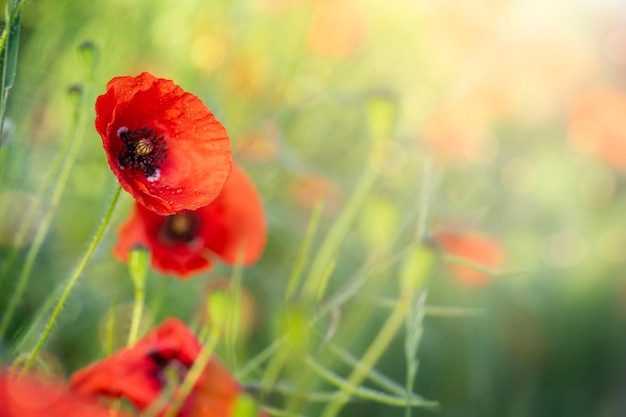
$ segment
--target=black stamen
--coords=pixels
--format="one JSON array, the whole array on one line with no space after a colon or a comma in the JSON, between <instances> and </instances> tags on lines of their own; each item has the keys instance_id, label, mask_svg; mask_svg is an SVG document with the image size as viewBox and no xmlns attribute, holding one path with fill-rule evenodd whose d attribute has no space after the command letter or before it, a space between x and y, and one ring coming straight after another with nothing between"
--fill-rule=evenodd
<instances>
[{"instance_id":1,"label":"black stamen","mask_svg":"<svg viewBox=\"0 0 626 417\"><path fill-rule=\"evenodd\" d=\"M135 130L130 130L121 128L118 132L120 138L124 144L120 152L118 159L118 163L121 168L125 169L127 168L137 172L143 172L147 178L153 177L157 172L161 164L167 157L167 152L166 143L163 136L159 136L151 129L147 127L143 127Z\"/></svg>"},{"instance_id":2,"label":"black stamen","mask_svg":"<svg viewBox=\"0 0 626 417\"><path fill-rule=\"evenodd\" d=\"M192 242L197 236L198 231L200 227L200 220L197 214L190 212L185 212L168 216L161 229L160 236L160 240L167 244L186 243Z\"/></svg>"}]
</instances>

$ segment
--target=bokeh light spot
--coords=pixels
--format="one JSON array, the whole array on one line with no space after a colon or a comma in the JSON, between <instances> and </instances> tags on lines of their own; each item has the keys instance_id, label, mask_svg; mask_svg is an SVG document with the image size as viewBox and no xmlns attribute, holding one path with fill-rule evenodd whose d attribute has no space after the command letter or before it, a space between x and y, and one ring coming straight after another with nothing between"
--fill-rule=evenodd
<instances>
[{"instance_id":1,"label":"bokeh light spot","mask_svg":"<svg viewBox=\"0 0 626 417\"><path fill-rule=\"evenodd\" d=\"M545 238L542 243L544 261L549 265L559 267L572 267L582 261L587 251L587 245L583 236L576 232L571 230L564 230L550 235Z\"/></svg>"},{"instance_id":2,"label":"bokeh light spot","mask_svg":"<svg viewBox=\"0 0 626 417\"><path fill-rule=\"evenodd\" d=\"M611 203L615 196L616 184L615 175L609 169L598 167L583 172L579 185L579 193L581 201L587 206L593 208L598 208L603 207Z\"/></svg>"},{"instance_id":3,"label":"bokeh light spot","mask_svg":"<svg viewBox=\"0 0 626 417\"><path fill-rule=\"evenodd\" d=\"M598 250L601 256L608 262L615 263L626 261L626 251L623 249L626 248L626 228L622 227L612 227L603 231L600 235L598 241Z\"/></svg>"},{"instance_id":4,"label":"bokeh light spot","mask_svg":"<svg viewBox=\"0 0 626 417\"><path fill-rule=\"evenodd\" d=\"M514 158L507 162L502 169L501 176L502 183L509 192L516 194L524 194L530 192L536 184L536 172L535 168L531 162L525 159L519 158Z\"/></svg>"},{"instance_id":5,"label":"bokeh light spot","mask_svg":"<svg viewBox=\"0 0 626 417\"><path fill-rule=\"evenodd\" d=\"M218 69L224 62L227 52L227 47L224 40L216 36L206 34L198 37L193 43L191 49L191 61L198 67L208 72Z\"/></svg>"}]
</instances>

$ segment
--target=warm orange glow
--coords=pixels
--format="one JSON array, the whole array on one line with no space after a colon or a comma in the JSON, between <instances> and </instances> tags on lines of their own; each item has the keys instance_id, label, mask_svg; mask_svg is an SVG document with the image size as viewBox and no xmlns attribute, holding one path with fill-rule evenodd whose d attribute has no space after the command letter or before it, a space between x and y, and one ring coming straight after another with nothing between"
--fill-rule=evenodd
<instances>
[{"instance_id":1,"label":"warm orange glow","mask_svg":"<svg viewBox=\"0 0 626 417\"><path fill-rule=\"evenodd\" d=\"M321 55L333 58L344 58L349 56L356 51L364 35L364 24L363 17L359 8L358 4L351 0L320 0L314 13L309 28L308 39L311 49Z\"/></svg>"},{"instance_id":2,"label":"warm orange glow","mask_svg":"<svg viewBox=\"0 0 626 417\"><path fill-rule=\"evenodd\" d=\"M584 152L597 155L612 167L621 170L626 170L626 125L623 118L626 113L626 95L617 90L604 87L600 87L587 91L579 96L574 102L571 108L569 124L569 136L574 145Z\"/></svg>"}]
</instances>

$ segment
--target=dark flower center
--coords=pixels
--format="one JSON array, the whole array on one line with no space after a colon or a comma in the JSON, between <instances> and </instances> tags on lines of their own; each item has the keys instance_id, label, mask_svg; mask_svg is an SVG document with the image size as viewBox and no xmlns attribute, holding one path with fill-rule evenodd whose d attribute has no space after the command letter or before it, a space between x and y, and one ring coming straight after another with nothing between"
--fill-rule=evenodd
<instances>
[{"instance_id":1,"label":"dark flower center","mask_svg":"<svg viewBox=\"0 0 626 417\"><path fill-rule=\"evenodd\" d=\"M167 157L167 150L165 141L163 136L159 136L151 129L147 127L131 130L125 127L121 127L117 132L124 145L121 150L118 159L119 166L123 169L127 168L137 172L143 172L146 177L149 181L155 181L160 177L159 168L162 163Z\"/></svg>"},{"instance_id":2,"label":"dark flower center","mask_svg":"<svg viewBox=\"0 0 626 417\"><path fill-rule=\"evenodd\" d=\"M168 216L161 230L161 239L165 244L188 243L192 241L197 237L197 233L199 229L200 223L198 215L192 212L185 212Z\"/></svg>"},{"instance_id":3,"label":"dark flower center","mask_svg":"<svg viewBox=\"0 0 626 417\"><path fill-rule=\"evenodd\" d=\"M148 357L154 366L154 368L150 370L149 377L156 379L160 387L168 386L170 383L177 385L183 380L189 368L182 363L175 357L170 354L154 351L148 352Z\"/></svg>"}]
</instances>

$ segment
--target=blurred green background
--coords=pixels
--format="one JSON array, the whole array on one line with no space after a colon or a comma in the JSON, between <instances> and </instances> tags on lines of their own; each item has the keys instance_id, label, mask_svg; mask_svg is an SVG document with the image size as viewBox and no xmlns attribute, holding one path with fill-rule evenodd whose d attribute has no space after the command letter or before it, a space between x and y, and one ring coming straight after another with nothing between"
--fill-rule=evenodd
<instances>
[{"instance_id":1,"label":"blurred green background","mask_svg":"<svg viewBox=\"0 0 626 417\"><path fill-rule=\"evenodd\" d=\"M345 379L352 370L329 353L328 342L360 358L378 334L396 299L404 255L421 229L427 237L441 230L473 231L491 237L505 254L485 286L472 286L459 279L438 257L421 294L427 294L415 392L440 404L436 409L413 409L414 416L626 416L626 221L625 217L626 121L626 7L606 1L472 0L257 0L171 1L113 0L103 1L35 0L24 5L17 76L9 97L8 130L0 149L0 254L4 263L12 249L20 220L72 126L72 105L67 86L83 84L85 100L80 108L83 143L50 229L2 345L6 362L30 347L33 336L23 337L41 312L51 295L69 277L105 211L116 184L93 126L93 101L112 77L147 72L172 80L202 99L229 131L235 160L247 170L263 197L269 226L268 244L262 260L244 271L243 283L257 304L253 329L239 340L234 371L283 335L280 322L296 312L284 295L315 205L325 195L326 202L312 250L317 250L351 200L379 140L386 149L376 180L356 207L355 217L332 257L336 264L324 296L304 314L307 324L348 283L360 279L362 286L326 319L316 322L306 352ZM117 311L120 324L128 320L133 294L126 266L111 257L117 228L129 211L131 198L125 194L108 231L65 308L45 350L64 376L104 355L105 349L100 330L111 307ZM152 273L148 285L145 328L172 314L197 325L208 284L231 274L231 268L219 264L212 272L182 281ZM375 367L403 387L406 379L405 333L402 327ZM318 416L327 402L276 392L263 398L265 403L306 416ZM338 390L316 376L298 379L299 353L295 353L279 379L307 393ZM340 416L405 416L406 408L357 398L340 412ZM0 285L0 311L6 310L29 245L21 248ZM93 81L77 47L87 39L96 44L100 54ZM394 125L377 139L372 132L377 116ZM242 379L250 383L262 379L264 364ZM39 202L42 212L50 209L50 185Z\"/></svg>"}]
</instances>

